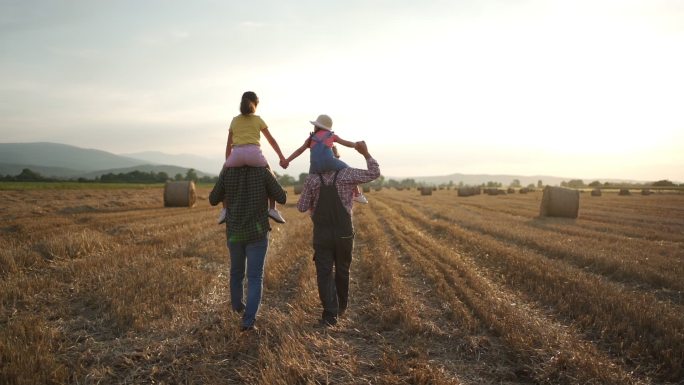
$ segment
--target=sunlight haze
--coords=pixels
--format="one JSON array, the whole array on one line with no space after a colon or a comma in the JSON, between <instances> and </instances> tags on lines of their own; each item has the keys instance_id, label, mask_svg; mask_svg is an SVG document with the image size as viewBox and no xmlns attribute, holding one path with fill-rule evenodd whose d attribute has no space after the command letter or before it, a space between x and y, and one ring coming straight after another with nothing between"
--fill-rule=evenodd
<instances>
[{"instance_id":1,"label":"sunlight haze","mask_svg":"<svg viewBox=\"0 0 684 385\"><path fill-rule=\"evenodd\" d=\"M550 175L572 178L611 178L684 181L684 1L422 1L277 2L167 1L68 2L0 0L0 133L2 142L56 142L120 153L151 151L193 154L217 160L217 171L222 161L230 119L237 114L241 93L254 90L261 100L256 113L263 118L286 156L300 146L313 127L309 122L324 112L332 117L334 131L345 140L365 140L386 176L401 177L442 175L454 173ZM274 152L264 139L261 146L276 172L296 175L309 169L307 152L282 171ZM342 158L354 167L366 167L362 158L351 149L341 148Z\"/></svg>"}]
</instances>

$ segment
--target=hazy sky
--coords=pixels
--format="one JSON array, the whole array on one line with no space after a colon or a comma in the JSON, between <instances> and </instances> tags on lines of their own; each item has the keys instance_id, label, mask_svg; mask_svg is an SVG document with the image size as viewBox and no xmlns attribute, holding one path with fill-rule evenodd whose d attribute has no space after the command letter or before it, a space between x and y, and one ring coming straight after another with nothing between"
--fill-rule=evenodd
<instances>
[{"instance_id":1,"label":"hazy sky","mask_svg":"<svg viewBox=\"0 0 684 385\"><path fill-rule=\"evenodd\" d=\"M259 111L287 156L303 142L312 127L308 122L323 112L332 116L336 133L347 140L365 140L387 176L442 175L452 173L491 173L596 178L666 179L684 181L684 1L631 0L515 1L402 0L296 1L68 1L0 0L0 142L52 141L120 153L151 151L195 154L222 161L230 118L237 114L241 92L253 89L260 97ZM283 172L269 144L263 139L263 149L277 172L296 175L308 168L308 154L304 154ZM342 157L354 166L363 166L362 158L351 149L342 148Z\"/></svg>"}]
</instances>

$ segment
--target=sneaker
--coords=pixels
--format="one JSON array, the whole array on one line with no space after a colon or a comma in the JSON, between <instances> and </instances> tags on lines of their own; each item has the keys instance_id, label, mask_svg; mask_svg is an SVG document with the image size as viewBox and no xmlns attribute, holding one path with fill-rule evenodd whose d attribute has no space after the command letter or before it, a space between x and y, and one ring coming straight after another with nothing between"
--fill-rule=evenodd
<instances>
[{"instance_id":1,"label":"sneaker","mask_svg":"<svg viewBox=\"0 0 684 385\"><path fill-rule=\"evenodd\" d=\"M222 208L219 215L217 223L220 224L222 224L226 222L226 208Z\"/></svg>"},{"instance_id":2,"label":"sneaker","mask_svg":"<svg viewBox=\"0 0 684 385\"><path fill-rule=\"evenodd\" d=\"M354 201L364 204L368 204L368 201L366 197L362 194L359 195L354 197Z\"/></svg>"},{"instance_id":3,"label":"sneaker","mask_svg":"<svg viewBox=\"0 0 684 385\"><path fill-rule=\"evenodd\" d=\"M278 210L274 208L270 209L269 209L268 213L269 217L279 223L286 223L286 222L283 218Z\"/></svg>"},{"instance_id":4,"label":"sneaker","mask_svg":"<svg viewBox=\"0 0 684 385\"><path fill-rule=\"evenodd\" d=\"M250 325L252 326L241 326L240 329L241 332L257 331L258 330L256 326L254 325Z\"/></svg>"},{"instance_id":5,"label":"sneaker","mask_svg":"<svg viewBox=\"0 0 684 385\"><path fill-rule=\"evenodd\" d=\"M326 328L335 326L337 323L337 319L332 317L328 317L320 319L319 319L316 325L314 326L319 327Z\"/></svg>"}]
</instances>

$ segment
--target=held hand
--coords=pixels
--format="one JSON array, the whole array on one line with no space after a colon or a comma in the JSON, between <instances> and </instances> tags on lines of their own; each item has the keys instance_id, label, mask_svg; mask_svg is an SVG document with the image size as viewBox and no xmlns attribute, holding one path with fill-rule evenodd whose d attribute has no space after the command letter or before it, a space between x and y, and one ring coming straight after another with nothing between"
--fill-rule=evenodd
<instances>
[{"instance_id":1,"label":"held hand","mask_svg":"<svg viewBox=\"0 0 684 385\"><path fill-rule=\"evenodd\" d=\"M285 159L284 159L279 162L281 163L279 163L282 168L285 169L289 166L289 162Z\"/></svg>"},{"instance_id":2,"label":"held hand","mask_svg":"<svg viewBox=\"0 0 684 385\"><path fill-rule=\"evenodd\" d=\"M366 157L369 156L368 149L366 144L365 141L359 141L357 142L356 142L354 147L358 152Z\"/></svg>"}]
</instances>

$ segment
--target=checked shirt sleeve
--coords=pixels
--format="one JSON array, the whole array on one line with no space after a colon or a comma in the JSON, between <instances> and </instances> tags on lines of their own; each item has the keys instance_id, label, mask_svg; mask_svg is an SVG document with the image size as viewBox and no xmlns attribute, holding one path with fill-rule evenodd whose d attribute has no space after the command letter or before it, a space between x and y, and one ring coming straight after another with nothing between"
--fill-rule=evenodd
<instances>
[{"instance_id":1,"label":"checked shirt sleeve","mask_svg":"<svg viewBox=\"0 0 684 385\"><path fill-rule=\"evenodd\" d=\"M314 201L317 195L318 190L315 185L317 176L310 174L306 179L304 184L303 189L297 204L297 209L301 212L305 212L314 208Z\"/></svg>"}]
</instances>

